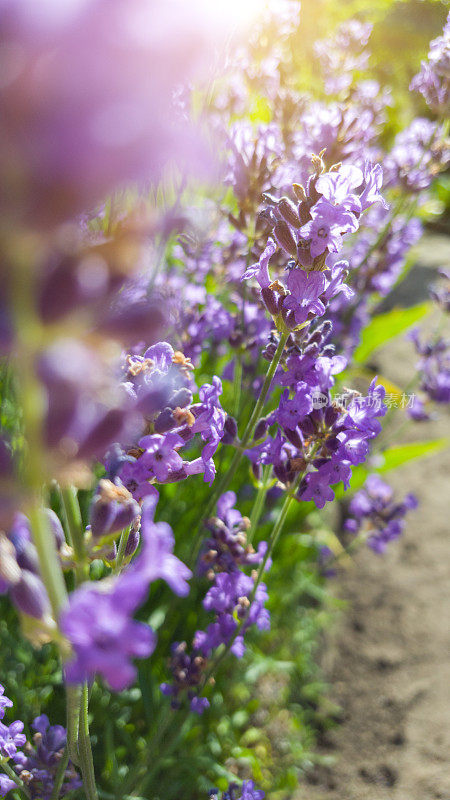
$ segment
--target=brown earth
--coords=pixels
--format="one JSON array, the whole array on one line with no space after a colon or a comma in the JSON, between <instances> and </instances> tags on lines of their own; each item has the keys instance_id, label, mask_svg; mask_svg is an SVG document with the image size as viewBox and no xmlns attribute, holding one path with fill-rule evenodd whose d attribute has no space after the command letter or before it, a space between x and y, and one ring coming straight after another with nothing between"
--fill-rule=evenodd
<instances>
[{"instance_id":1,"label":"brown earth","mask_svg":"<svg viewBox=\"0 0 450 800\"><path fill-rule=\"evenodd\" d=\"M449 534L450 506L450 454L448 450L404 466L388 478L400 496L412 490L420 501L418 510L410 514L404 536L391 546L386 557L377 557L365 548L357 554L354 564L337 582L335 592L349 604L325 652L326 673L332 687L332 697L342 707L343 723L325 735L318 754L334 759L333 766L314 769L296 797L300 800L450 800L450 540ZM450 265L449 239L434 235L423 242L418 253L418 262L403 293L396 296L396 302L409 305L423 299L437 266ZM402 336L376 356L380 372L405 388L414 370L415 357L410 344ZM443 409L438 420L422 425L410 425L401 437L402 442L441 437L449 433L449 414ZM435 319L428 323L431 330Z\"/></svg>"}]
</instances>

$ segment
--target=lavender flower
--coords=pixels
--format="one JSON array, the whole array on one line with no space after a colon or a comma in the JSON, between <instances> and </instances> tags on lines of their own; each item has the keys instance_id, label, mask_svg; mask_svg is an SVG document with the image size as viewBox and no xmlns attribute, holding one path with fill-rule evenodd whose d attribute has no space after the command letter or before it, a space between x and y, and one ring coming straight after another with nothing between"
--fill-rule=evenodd
<instances>
[{"instance_id":1,"label":"lavender flower","mask_svg":"<svg viewBox=\"0 0 450 800\"><path fill-rule=\"evenodd\" d=\"M264 605L268 597L265 585L258 582L255 586L256 572L249 576L243 572L244 566L262 564L268 545L261 541L256 554L251 546L247 545L245 533L249 523L234 506L236 499L234 492L227 492L219 498L217 510L219 516L208 521L207 526L213 536L205 541L198 568L213 582L203 601L204 610L214 613L214 622L210 623L205 630L198 630L194 636L191 653L187 653L187 642L176 642L172 645L170 667L172 675L172 683L163 683L160 687L164 694L171 697L173 707L180 707L179 697L186 693L192 711L201 715L209 705L208 699L201 695L205 680L205 672L214 651L223 644L239 659L245 652L244 635L253 624L262 631L270 628L270 616ZM269 559L266 564L266 570L271 566Z\"/></svg>"},{"instance_id":2,"label":"lavender flower","mask_svg":"<svg viewBox=\"0 0 450 800\"><path fill-rule=\"evenodd\" d=\"M151 583L160 578L164 579L177 594L186 595L189 588L186 581L192 573L172 553L174 543L172 531L168 525L162 522L154 523L153 519L156 503L152 497L143 502L141 521L142 549L138 556L120 576L103 580L95 584L87 584L78 588L71 594L68 608L62 614L60 624L73 649L73 657L65 664L66 677L69 682L82 682L99 672L114 690L119 691L132 684L136 674L131 658L145 658L152 653L156 645L156 636L149 626L133 620L132 615L145 599Z\"/></svg>"},{"instance_id":3,"label":"lavender flower","mask_svg":"<svg viewBox=\"0 0 450 800\"><path fill-rule=\"evenodd\" d=\"M421 61L421 71L411 80L410 89L420 92L423 96L426 102L435 112L444 116L448 109L450 97L449 91L450 71L450 12L441 35L430 43L430 49L428 55L428 61Z\"/></svg>"},{"instance_id":4,"label":"lavender flower","mask_svg":"<svg viewBox=\"0 0 450 800\"><path fill-rule=\"evenodd\" d=\"M48 800L51 796L58 766L63 754L66 743L66 732L63 726L57 725L51 726L48 717L44 714L34 719L32 726L35 732L33 739L34 746L27 742L23 752L17 752L13 759L15 763L15 770L27 787L33 800ZM69 762L64 774L60 795L65 796L68 792L81 787L82 783L71 762Z\"/></svg>"},{"instance_id":5,"label":"lavender flower","mask_svg":"<svg viewBox=\"0 0 450 800\"><path fill-rule=\"evenodd\" d=\"M126 181L151 179L158 182L165 164L174 158L181 167L204 171L208 159L204 141L189 121L186 109L180 110L174 102L174 92L178 84L193 78L210 60L213 39L218 43L235 20L224 6L222 15L212 14L207 3L193 2L188 13L184 3L173 0L170 5L137 0L130 4L120 0L105 4L99 0L73 4L57 13L49 7L39 15L29 0L4 0L2 12L2 43L6 54L15 46L21 49L20 65L11 54L4 63L5 80L2 85L5 131L0 175L16 210L34 222L52 225L88 208ZM147 66L151 62L161 64L159 78ZM173 18L178 20L177 34L173 28Z\"/></svg>"},{"instance_id":6,"label":"lavender flower","mask_svg":"<svg viewBox=\"0 0 450 800\"><path fill-rule=\"evenodd\" d=\"M401 503L393 503L393 490L378 475L374 474L367 479L364 489L356 493L349 506L350 517L344 522L344 529L353 534L359 533L360 529L366 533L368 546L378 554L383 554L386 550L388 544L399 537L403 531L405 522L404 517L407 511L417 508L417 500L414 495L408 494Z\"/></svg>"},{"instance_id":7,"label":"lavender flower","mask_svg":"<svg viewBox=\"0 0 450 800\"><path fill-rule=\"evenodd\" d=\"M230 784L228 788L221 796L221 800L263 800L265 794L262 790L258 790L252 780L248 780L242 782L242 787L239 787L238 784ZM209 796L210 800L219 800L219 792L216 788L209 791Z\"/></svg>"}]
</instances>

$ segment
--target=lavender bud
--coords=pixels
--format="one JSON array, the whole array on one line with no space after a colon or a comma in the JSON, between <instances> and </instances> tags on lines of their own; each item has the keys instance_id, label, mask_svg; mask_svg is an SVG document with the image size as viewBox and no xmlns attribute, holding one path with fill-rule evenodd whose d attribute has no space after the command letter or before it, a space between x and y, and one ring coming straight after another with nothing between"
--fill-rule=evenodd
<instances>
[{"instance_id":1,"label":"lavender bud","mask_svg":"<svg viewBox=\"0 0 450 800\"><path fill-rule=\"evenodd\" d=\"M262 468L260 464L259 463L256 463L252 464L252 471L254 476L256 480L260 481L262 474Z\"/></svg>"},{"instance_id":2,"label":"lavender bud","mask_svg":"<svg viewBox=\"0 0 450 800\"><path fill-rule=\"evenodd\" d=\"M121 530L131 524L139 513L139 507L125 487L120 484L116 484L103 478L99 483L96 494L93 499L90 511L90 521L92 536L98 538L110 535Z\"/></svg>"},{"instance_id":3,"label":"lavender bud","mask_svg":"<svg viewBox=\"0 0 450 800\"><path fill-rule=\"evenodd\" d=\"M256 441L264 437L267 431L269 426L267 418L262 418L257 422L254 433L253 437Z\"/></svg>"},{"instance_id":4,"label":"lavender bud","mask_svg":"<svg viewBox=\"0 0 450 800\"><path fill-rule=\"evenodd\" d=\"M282 310L282 314L283 320L287 328L294 330L297 324L295 319L295 315L293 311L283 307Z\"/></svg>"},{"instance_id":5,"label":"lavender bud","mask_svg":"<svg viewBox=\"0 0 450 800\"><path fill-rule=\"evenodd\" d=\"M269 313L273 316L279 315L279 298L276 293L271 288L266 287L261 290L261 295L264 303Z\"/></svg>"},{"instance_id":6,"label":"lavender bud","mask_svg":"<svg viewBox=\"0 0 450 800\"><path fill-rule=\"evenodd\" d=\"M310 206L307 202L303 201L299 203L298 209L299 217L302 226L306 223L311 220Z\"/></svg>"},{"instance_id":7,"label":"lavender bud","mask_svg":"<svg viewBox=\"0 0 450 800\"><path fill-rule=\"evenodd\" d=\"M134 554L137 549L139 545L140 539L140 532L138 528L133 526L130 532L125 549L125 558L130 558Z\"/></svg>"},{"instance_id":8,"label":"lavender bud","mask_svg":"<svg viewBox=\"0 0 450 800\"><path fill-rule=\"evenodd\" d=\"M228 415L225 421L224 426L225 431L226 435L226 440L224 436L222 440L227 444L231 443L236 439L238 432L237 422L233 416Z\"/></svg>"},{"instance_id":9,"label":"lavender bud","mask_svg":"<svg viewBox=\"0 0 450 800\"><path fill-rule=\"evenodd\" d=\"M172 409L167 407L159 414L154 423L154 429L156 433L162 434L167 432L177 426Z\"/></svg>"},{"instance_id":10,"label":"lavender bud","mask_svg":"<svg viewBox=\"0 0 450 800\"><path fill-rule=\"evenodd\" d=\"M280 220L275 225L273 233L279 245L291 256L296 257L297 255L297 246L295 240L289 227L284 220Z\"/></svg>"},{"instance_id":11,"label":"lavender bud","mask_svg":"<svg viewBox=\"0 0 450 800\"><path fill-rule=\"evenodd\" d=\"M291 225L295 228L301 227L302 223L296 208L294 204L290 199L286 197L282 197L278 203L278 209L285 221Z\"/></svg>"},{"instance_id":12,"label":"lavender bud","mask_svg":"<svg viewBox=\"0 0 450 800\"><path fill-rule=\"evenodd\" d=\"M22 612L37 619L41 619L47 616L50 612L50 607L48 597L42 580L34 574L25 569L21 575L20 581L11 588L10 595L11 599L17 608Z\"/></svg>"},{"instance_id":13,"label":"lavender bud","mask_svg":"<svg viewBox=\"0 0 450 800\"><path fill-rule=\"evenodd\" d=\"M26 570L36 575L40 575L39 560L35 546L30 542L25 542L21 544L21 549L17 548L17 563L22 570Z\"/></svg>"},{"instance_id":14,"label":"lavender bud","mask_svg":"<svg viewBox=\"0 0 450 800\"><path fill-rule=\"evenodd\" d=\"M284 428L284 434L289 441L298 449L301 450L303 446L303 443L300 435L298 429L292 430Z\"/></svg>"},{"instance_id":15,"label":"lavender bud","mask_svg":"<svg viewBox=\"0 0 450 800\"><path fill-rule=\"evenodd\" d=\"M45 513L49 527L53 533L58 550L65 542L65 537L63 528L59 519L55 512L52 509L46 508Z\"/></svg>"},{"instance_id":16,"label":"lavender bud","mask_svg":"<svg viewBox=\"0 0 450 800\"><path fill-rule=\"evenodd\" d=\"M301 266L308 268L313 264L313 259L310 252L310 244L305 240L300 239L298 243L297 250L297 258Z\"/></svg>"}]
</instances>

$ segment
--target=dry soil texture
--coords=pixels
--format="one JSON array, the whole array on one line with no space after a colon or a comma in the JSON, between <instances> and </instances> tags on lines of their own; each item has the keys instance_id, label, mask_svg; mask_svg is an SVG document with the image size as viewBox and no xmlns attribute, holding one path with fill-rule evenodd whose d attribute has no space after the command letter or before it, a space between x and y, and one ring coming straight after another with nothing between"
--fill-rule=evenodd
<instances>
[{"instance_id":1,"label":"dry soil texture","mask_svg":"<svg viewBox=\"0 0 450 800\"><path fill-rule=\"evenodd\" d=\"M320 754L335 757L335 766L314 770L298 795L305 800L450 800L450 454L448 450L401 468L389 478L400 496L411 490L417 495L421 506L410 515L404 537L392 546L388 554L381 559L367 550L359 552L353 565L336 584L337 593L348 601L348 607L328 649L325 660L334 697L343 710L343 725L327 733ZM425 239L418 254L418 265L413 270L404 293L396 295L396 302L408 305L424 298L426 285L435 278L435 267L450 263L449 240L439 236ZM403 388L413 372L415 358L411 347L403 337L388 345L376 358L381 371ZM440 419L424 426L413 425L402 435L403 442L449 434L449 415L443 410Z\"/></svg>"}]
</instances>

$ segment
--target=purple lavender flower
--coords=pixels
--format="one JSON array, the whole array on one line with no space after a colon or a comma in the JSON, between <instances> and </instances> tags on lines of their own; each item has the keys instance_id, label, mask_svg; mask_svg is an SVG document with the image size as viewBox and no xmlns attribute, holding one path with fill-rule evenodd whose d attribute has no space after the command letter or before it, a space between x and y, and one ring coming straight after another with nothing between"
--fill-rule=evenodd
<instances>
[{"instance_id":1,"label":"purple lavender flower","mask_svg":"<svg viewBox=\"0 0 450 800\"><path fill-rule=\"evenodd\" d=\"M450 56L450 12L441 36L431 41L428 56L428 61L422 61L420 72L411 80L410 89L420 92L429 106L437 113L444 115L448 107L449 102Z\"/></svg>"},{"instance_id":2,"label":"purple lavender flower","mask_svg":"<svg viewBox=\"0 0 450 800\"><path fill-rule=\"evenodd\" d=\"M262 289L269 287L271 281L268 269L269 260L273 256L277 249L277 245L273 239L269 238L266 246L257 263L249 267L243 275L242 280L247 280L255 277Z\"/></svg>"},{"instance_id":3,"label":"purple lavender flower","mask_svg":"<svg viewBox=\"0 0 450 800\"><path fill-rule=\"evenodd\" d=\"M61 628L73 648L73 658L65 664L66 675L68 682L80 682L93 676L96 672L100 673L114 690L119 691L132 684L137 671L129 659L149 657L156 645L156 636L149 626L133 620L131 616L146 598L151 582L161 578L167 582L174 592L184 596L190 591L186 581L191 575L190 570L172 554L174 539L171 529L166 523L153 521L156 502L154 498L147 498L143 503L141 521L142 548L138 556L119 577L104 580L95 584L81 586L70 596L69 607L62 613Z\"/></svg>"},{"instance_id":4,"label":"purple lavender flower","mask_svg":"<svg viewBox=\"0 0 450 800\"><path fill-rule=\"evenodd\" d=\"M315 45L316 54L320 59L325 79L326 91L331 94L338 94L349 89L352 83L354 71L366 68L369 54L365 49L373 26L355 19L351 19L341 24L332 38L318 41Z\"/></svg>"},{"instance_id":5,"label":"purple lavender flower","mask_svg":"<svg viewBox=\"0 0 450 800\"><path fill-rule=\"evenodd\" d=\"M287 389L282 395L277 413L277 419L281 425L289 430L294 430L302 419L313 410L313 405L310 387L305 383L301 381L296 384L294 397L290 398Z\"/></svg>"},{"instance_id":6,"label":"purple lavender flower","mask_svg":"<svg viewBox=\"0 0 450 800\"><path fill-rule=\"evenodd\" d=\"M341 207L356 214L361 213L362 209L361 200L355 192L357 188L362 186L364 182L362 171L357 167L353 165L343 165L337 170L319 175L315 187L318 192L327 200L334 205ZM381 166L377 165L379 174L382 176Z\"/></svg>"},{"instance_id":7,"label":"purple lavender flower","mask_svg":"<svg viewBox=\"0 0 450 800\"><path fill-rule=\"evenodd\" d=\"M139 506L133 499L130 493L119 481L112 482L102 478L92 500L90 508L90 526L93 537L97 539L116 533L129 526L138 516L140 512Z\"/></svg>"},{"instance_id":8,"label":"purple lavender flower","mask_svg":"<svg viewBox=\"0 0 450 800\"><path fill-rule=\"evenodd\" d=\"M0 170L2 185L8 186L16 210L28 219L52 225L86 209L125 182L148 179L159 181L165 164L175 159L181 168L194 168L205 174L212 161L204 141L189 119L187 108L180 110L174 101L174 91L179 84L196 77L199 69L209 62L213 52L212 41L223 41L224 32L235 21L227 8L218 17L205 2L192 2L188 13L184 2L172 2L169 8L165 3L134 0L132 4L119 0L105 4L99 0L73 4L56 14L54 8L36 14L34 2L6 0L2 4L2 46L8 54L13 46L21 48L20 64L9 55L4 64L5 80L2 85L2 104L5 122L3 157ZM152 62L162 65L158 79L148 65ZM172 29L175 16L178 21L177 33Z\"/></svg>"},{"instance_id":9,"label":"purple lavender flower","mask_svg":"<svg viewBox=\"0 0 450 800\"><path fill-rule=\"evenodd\" d=\"M12 779L8 778L4 773L0 773L0 797L5 797L9 792L17 787L16 783Z\"/></svg>"},{"instance_id":10,"label":"purple lavender flower","mask_svg":"<svg viewBox=\"0 0 450 800\"><path fill-rule=\"evenodd\" d=\"M150 476L154 475L157 480L161 482L165 481L169 475L169 471L176 471L181 468L183 461L175 448L180 448L184 443L183 439L177 433L169 432L164 436L156 434L152 435L148 435L139 440L139 447L143 449L144 453L140 456L141 466L147 469Z\"/></svg>"},{"instance_id":11,"label":"purple lavender flower","mask_svg":"<svg viewBox=\"0 0 450 800\"><path fill-rule=\"evenodd\" d=\"M13 705L12 701L4 694L4 688L0 683L0 719L3 719L5 714L5 708L12 707Z\"/></svg>"},{"instance_id":12,"label":"purple lavender flower","mask_svg":"<svg viewBox=\"0 0 450 800\"><path fill-rule=\"evenodd\" d=\"M416 328L409 335L415 346L417 352L421 357L416 366L420 377L420 387L430 401L440 404L446 404L450 402L450 365L449 342L442 337L436 337L428 341L422 342L419 337L419 332ZM412 417L418 421L429 417L424 411L422 399L418 399L408 411Z\"/></svg>"},{"instance_id":13,"label":"purple lavender flower","mask_svg":"<svg viewBox=\"0 0 450 800\"><path fill-rule=\"evenodd\" d=\"M139 584L148 587L152 581L161 579L166 581L174 593L180 596L186 596L190 590L187 582L193 573L173 554L175 540L170 526L163 522L154 522L154 515L157 502L155 498L147 498L142 505L140 530L142 543L141 549L138 555L133 561L123 577L126 582Z\"/></svg>"},{"instance_id":14,"label":"purple lavender flower","mask_svg":"<svg viewBox=\"0 0 450 800\"><path fill-rule=\"evenodd\" d=\"M238 509L234 508L236 500L236 494L230 490L220 497L217 504L217 516L206 521L205 526L211 535L204 543L199 563L199 570L201 574L206 573L208 578L213 579L215 572L229 572L244 566L255 566L261 563L267 549L266 542L260 542L256 553L252 546L247 543L246 534L250 524L248 518L242 516Z\"/></svg>"},{"instance_id":15,"label":"purple lavender flower","mask_svg":"<svg viewBox=\"0 0 450 800\"><path fill-rule=\"evenodd\" d=\"M222 793L221 800L263 800L265 794L262 790L258 790L252 780L243 781L241 788L235 783L230 784L227 790ZM219 791L216 789L210 789L209 794L210 800L219 800Z\"/></svg>"},{"instance_id":16,"label":"purple lavender flower","mask_svg":"<svg viewBox=\"0 0 450 800\"><path fill-rule=\"evenodd\" d=\"M75 656L65 664L66 679L70 682L81 683L87 679L92 679L96 673L100 673L114 691L120 691L133 683L137 672L130 659L134 657L142 658L147 657L152 653L156 645L156 636L148 626L130 619L130 613L140 604L142 597L142 586L137 587L137 598L133 598L129 581L120 577L113 583L104 583L93 586L82 586L71 595L68 609L64 611L61 620L61 629L70 641ZM125 586L127 594L126 604L123 605Z\"/></svg>"},{"instance_id":17,"label":"purple lavender flower","mask_svg":"<svg viewBox=\"0 0 450 800\"><path fill-rule=\"evenodd\" d=\"M404 517L407 511L417 508L417 500L412 494L408 494L401 503L393 503L393 490L377 475L372 473L366 481L364 489L356 493L349 506L350 517L344 522L344 529L353 534L357 533L361 530L367 534L367 544L378 554L383 554L386 550L388 543L396 539L402 534L405 522Z\"/></svg>"},{"instance_id":18,"label":"purple lavender flower","mask_svg":"<svg viewBox=\"0 0 450 800\"><path fill-rule=\"evenodd\" d=\"M51 796L58 766L66 744L66 733L65 728L59 725L51 726L48 717L44 714L34 719L32 726L35 732L33 739L34 746L28 743L24 752L19 752L14 756L15 770L24 781L30 793L32 800L49 800ZM70 761L64 773L63 783L60 792L61 796L65 796L68 792L81 787L82 783Z\"/></svg>"},{"instance_id":19,"label":"purple lavender flower","mask_svg":"<svg viewBox=\"0 0 450 800\"><path fill-rule=\"evenodd\" d=\"M339 252L343 246L342 237L344 233L357 230L358 224L354 214L338 206L333 205L325 199L321 199L310 210L312 220L306 223L300 230L302 236L310 241L311 256L314 258L322 254L327 248L331 252Z\"/></svg>"},{"instance_id":20,"label":"purple lavender flower","mask_svg":"<svg viewBox=\"0 0 450 800\"><path fill-rule=\"evenodd\" d=\"M295 322L299 325L306 321L310 314L321 316L325 311L325 306L320 298L325 290L327 283L323 272L306 272L302 269L294 268L289 271L287 281L287 286L291 294L284 298L283 307L294 313Z\"/></svg>"},{"instance_id":21,"label":"purple lavender flower","mask_svg":"<svg viewBox=\"0 0 450 800\"><path fill-rule=\"evenodd\" d=\"M26 737L22 732L24 728L23 722L19 721L15 721L8 726L1 722L0 723L0 756L7 759L12 758L16 753L18 748L23 747L26 741Z\"/></svg>"}]
</instances>

